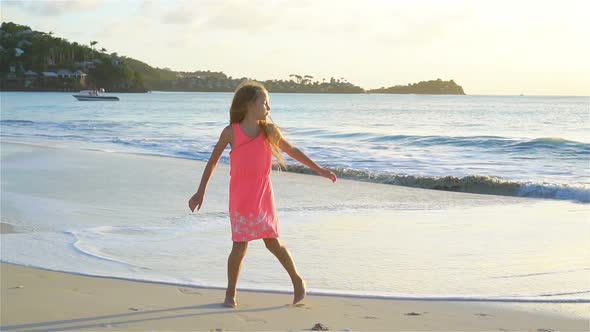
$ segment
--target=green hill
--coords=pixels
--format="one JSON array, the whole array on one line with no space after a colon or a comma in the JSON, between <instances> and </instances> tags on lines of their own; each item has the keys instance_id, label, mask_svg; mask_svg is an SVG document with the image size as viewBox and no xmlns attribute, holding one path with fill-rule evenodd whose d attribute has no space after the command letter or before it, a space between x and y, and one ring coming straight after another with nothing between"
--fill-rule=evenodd
<instances>
[{"instance_id":1,"label":"green hill","mask_svg":"<svg viewBox=\"0 0 590 332\"><path fill-rule=\"evenodd\" d=\"M448 81L444 81L440 79L436 79L438 80L423 81L416 83L409 84L405 86L400 85L387 88L374 89L366 92L371 93L377 93L400 94L454 94L463 95L465 94L462 87L458 85L452 80Z\"/></svg>"},{"instance_id":2,"label":"green hill","mask_svg":"<svg viewBox=\"0 0 590 332\"><path fill-rule=\"evenodd\" d=\"M86 88L104 88L108 91L146 92L141 75L122 62L116 53L107 54L107 50L103 48L99 50L95 49L96 42L92 41L90 46L70 42L58 37L54 37L52 32L47 33L31 30L30 27L9 22L3 22L0 28L0 89L6 90L74 91Z\"/></svg>"},{"instance_id":3,"label":"green hill","mask_svg":"<svg viewBox=\"0 0 590 332\"><path fill-rule=\"evenodd\" d=\"M4 21L0 27L0 90L35 91L72 91L87 89L103 88L108 91L143 92L150 90L173 91L221 91L232 92L243 81L251 78L234 78L221 72L203 71L186 72L167 69L155 68L141 61L128 57L120 57L115 53L108 54L105 48L97 49L98 42L92 41L89 46L80 44L56 37L51 33L33 31L30 27ZM344 80L338 80L331 78L329 82L312 81L313 76L292 74L290 80L270 80L263 82L271 92L340 93L364 93L363 89Z\"/></svg>"},{"instance_id":4,"label":"green hill","mask_svg":"<svg viewBox=\"0 0 590 332\"><path fill-rule=\"evenodd\" d=\"M85 89L103 88L110 92L145 92L149 90L180 91L233 92L241 82L250 78L234 78L221 72L201 71L188 72L171 70L166 68L155 68L141 61L112 53L108 54L106 49L96 47L101 44L94 40L88 45L73 43L45 32L33 31L30 27L9 22L3 22L0 27L0 90L33 91L75 91ZM434 80L401 86L397 86L366 91L362 88L349 82L343 78L317 79L310 75L291 74L289 80L269 80L262 82L272 92L301 93L389 93L464 94L463 89L453 81Z\"/></svg>"}]
</instances>

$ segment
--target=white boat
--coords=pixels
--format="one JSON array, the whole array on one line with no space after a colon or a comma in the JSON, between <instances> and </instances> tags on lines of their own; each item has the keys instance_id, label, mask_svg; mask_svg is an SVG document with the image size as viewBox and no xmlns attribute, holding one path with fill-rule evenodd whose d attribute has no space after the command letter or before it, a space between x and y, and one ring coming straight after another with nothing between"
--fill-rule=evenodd
<instances>
[{"instance_id":1,"label":"white boat","mask_svg":"<svg viewBox=\"0 0 590 332\"><path fill-rule=\"evenodd\" d=\"M82 101L119 101L119 98L115 96L110 96L100 95L98 90L82 90L77 94L73 95L77 100ZM104 93L104 89L100 89L100 93Z\"/></svg>"}]
</instances>

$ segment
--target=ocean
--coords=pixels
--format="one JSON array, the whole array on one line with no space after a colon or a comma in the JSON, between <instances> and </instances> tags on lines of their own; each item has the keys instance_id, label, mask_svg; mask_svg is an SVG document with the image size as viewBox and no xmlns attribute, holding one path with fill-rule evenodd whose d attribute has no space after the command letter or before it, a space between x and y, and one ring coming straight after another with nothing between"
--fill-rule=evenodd
<instances>
[{"instance_id":1,"label":"ocean","mask_svg":"<svg viewBox=\"0 0 590 332\"><path fill-rule=\"evenodd\" d=\"M359 180L425 188L590 202L590 97L470 96L398 95L365 94L345 95L317 94L275 94L271 93L272 119L284 131L286 138L320 164L334 169L339 176ZM178 93L120 94L121 102L82 103L74 99L70 93L24 93L2 92L1 97L1 138L30 141L67 142L69 146L92 147L105 150L147 153L207 161L223 127L228 124L232 93ZM223 164L229 161L229 148L222 157ZM292 166L289 171L303 172L302 167Z\"/></svg>"},{"instance_id":2,"label":"ocean","mask_svg":"<svg viewBox=\"0 0 590 332\"><path fill-rule=\"evenodd\" d=\"M289 172L272 172L282 237L313 294L458 301L487 301L585 318L590 306L590 176L589 97L541 97L271 94L272 118L283 129L287 139L320 164L334 169L340 175L337 183L310 174L287 158ZM202 210L191 214L186 201L196 191L204 165L222 129L228 124L231 93L181 93L119 94L120 102L78 102L68 93L2 93L1 97L1 221L13 225L18 233L1 235L1 261L72 273L206 287L226 287L226 261L231 245L227 206L229 176L228 147L209 185ZM242 289L288 292L291 288L288 276L259 240L251 244L238 286Z\"/></svg>"}]
</instances>

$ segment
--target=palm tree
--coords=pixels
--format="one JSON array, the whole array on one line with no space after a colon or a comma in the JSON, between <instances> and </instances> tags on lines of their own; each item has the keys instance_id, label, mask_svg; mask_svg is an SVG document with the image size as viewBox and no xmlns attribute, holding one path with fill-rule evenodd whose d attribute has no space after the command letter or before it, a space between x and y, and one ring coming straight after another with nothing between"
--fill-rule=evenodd
<instances>
[{"instance_id":1,"label":"palm tree","mask_svg":"<svg viewBox=\"0 0 590 332\"><path fill-rule=\"evenodd\" d=\"M103 47L104 48L101 48L100 52L105 53L108 51Z\"/></svg>"},{"instance_id":2,"label":"palm tree","mask_svg":"<svg viewBox=\"0 0 590 332\"><path fill-rule=\"evenodd\" d=\"M90 44L93 51L94 51L94 45L98 44L97 43L97 41L91 41Z\"/></svg>"}]
</instances>

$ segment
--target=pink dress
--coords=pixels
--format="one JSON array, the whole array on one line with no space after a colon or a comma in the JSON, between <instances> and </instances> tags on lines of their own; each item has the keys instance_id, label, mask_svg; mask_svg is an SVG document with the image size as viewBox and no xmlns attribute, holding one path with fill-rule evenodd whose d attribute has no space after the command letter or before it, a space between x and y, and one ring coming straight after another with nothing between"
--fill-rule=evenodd
<instances>
[{"instance_id":1,"label":"pink dress","mask_svg":"<svg viewBox=\"0 0 590 332\"><path fill-rule=\"evenodd\" d=\"M232 235L232 241L237 242L250 241L263 238L279 238L278 223L271 180L272 160L272 153L270 144L262 131L256 138L251 138L245 135L238 123L232 123L234 146L230 154L230 184L229 207Z\"/></svg>"}]
</instances>

